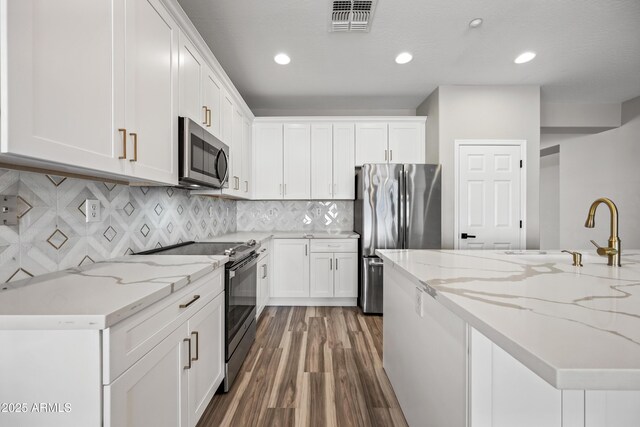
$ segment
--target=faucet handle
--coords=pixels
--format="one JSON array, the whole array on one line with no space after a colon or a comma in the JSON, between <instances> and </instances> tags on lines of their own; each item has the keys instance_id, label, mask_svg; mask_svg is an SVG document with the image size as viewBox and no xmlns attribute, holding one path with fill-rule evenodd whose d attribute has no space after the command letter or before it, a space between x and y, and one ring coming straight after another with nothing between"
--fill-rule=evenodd
<instances>
[{"instance_id":1,"label":"faucet handle","mask_svg":"<svg viewBox=\"0 0 640 427\"><path fill-rule=\"evenodd\" d=\"M614 255L618 254L618 250L610 247L602 247L595 242L594 240L590 240L593 245L597 248L597 254L601 256L605 256Z\"/></svg>"}]
</instances>

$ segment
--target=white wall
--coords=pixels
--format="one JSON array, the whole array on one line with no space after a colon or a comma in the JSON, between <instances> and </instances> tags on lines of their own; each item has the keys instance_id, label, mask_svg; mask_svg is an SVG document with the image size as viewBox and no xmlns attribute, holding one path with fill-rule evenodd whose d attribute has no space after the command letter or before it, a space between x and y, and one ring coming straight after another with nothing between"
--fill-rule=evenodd
<instances>
[{"instance_id":1,"label":"white wall","mask_svg":"<svg viewBox=\"0 0 640 427\"><path fill-rule=\"evenodd\" d=\"M440 118L439 105L439 88L436 88L417 109L417 114L421 116L427 116L426 131L426 163L439 163L439 122Z\"/></svg>"},{"instance_id":2,"label":"white wall","mask_svg":"<svg viewBox=\"0 0 640 427\"><path fill-rule=\"evenodd\" d=\"M564 248L586 248L591 246L588 240L593 239L604 245L609 235L609 217L606 207L602 206L598 210L595 229L585 229L584 224L591 201L603 196L611 198L618 206L620 213L620 227L619 232L623 248L640 248L640 96L622 104L622 127L597 134L572 138L561 143L559 176L560 188L560 245Z\"/></svg>"},{"instance_id":3,"label":"white wall","mask_svg":"<svg viewBox=\"0 0 640 427\"><path fill-rule=\"evenodd\" d=\"M555 249L560 248L560 239L559 235L560 227L559 214L560 194L559 171L560 153L554 153L540 158L540 249Z\"/></svg>"},{"instance_id":4,"label":"white wall","mask_svg":"<svg viewBox=\"0 0 640 427\"><path fill-rule=\"evenodd\" d=\"M539 160L540 142L540 86L439 86L437 99L428 98L417 109L417 115L427 114L435 108L432 103L438 102L438 161L443 167L442 198L442 243L444 248L453 248L454 237L454 140L459 139L521 139L527 141L527 219L525 225L527 232L527 248L539 248L539 179L540 164ZM434 142L428 139L437 137L430 132L428 136L427 148ZM433 126L434 119L430 116L428 127Z\"/></svg>"}]
</instances>

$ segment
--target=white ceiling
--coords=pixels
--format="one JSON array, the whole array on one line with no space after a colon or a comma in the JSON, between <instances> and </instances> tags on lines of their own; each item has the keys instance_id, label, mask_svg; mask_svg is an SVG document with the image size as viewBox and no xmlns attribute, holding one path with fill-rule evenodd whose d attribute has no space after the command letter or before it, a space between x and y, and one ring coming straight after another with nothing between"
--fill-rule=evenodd
<instances>
[{"instance_id":1,"label":"white ceiling","mask_svg":"<svg viewBox=\"0 0 640 427\"><path fill-rule=\"evenodd\" d=\"M640 0L378 0L371 33L328 33L329 0L178 0L252 109L414 109L440 84L540 84L544 102L593 103L610 103L624 101L640 94ZM528 64L515 65L512 59L525 50L537 51L538 57ZM412 51L415 60L406 65L397 65L393 58L402 51ZM293 61L287 66L276 65L272 57L279 52L287 52ZM468 21L481 16L485 22L479 29L469 29Z\"/></svg>"}]
</instances>

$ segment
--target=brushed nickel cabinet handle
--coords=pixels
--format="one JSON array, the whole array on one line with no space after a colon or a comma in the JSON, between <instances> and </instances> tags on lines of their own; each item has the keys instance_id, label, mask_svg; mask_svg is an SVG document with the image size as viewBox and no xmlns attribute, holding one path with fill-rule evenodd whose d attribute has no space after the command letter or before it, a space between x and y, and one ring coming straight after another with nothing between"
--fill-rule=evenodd
<instances>
[{"instance_id":1,"label":"brushed nickel cabinet handle","mask_svg":"<svg viewBox=\"0 0 640 427\"><path fill-rule=\"evenodd\" d=\"M282 184L279 184L279 194L282 195Z\"/></svg>"},{"instance_id":2,"label":"brushed nickel cabinet handle","mask_svg":"<svg viewBox=\"0 0 640 427\"><path fill-rule=\"evenodd\" d=\"M284 195L286 195L286 182L284 185Z\"/></svg>"},{"instance_id":3,"label":"brushed nickel cabinet handle","mask_svg":"<svg viewBox=\"0 0 640 427\"><path fill-rule=\"evenodd\" d=\"M183 367L185 368L183 369L187 370L191 369L192 365L191 350L191 340L190 338L186 338L182 341L188 343L188 365Z\"/></svg>"},{"instance_id":4,"label":"brushed nickel cabinet handle","mask_svg":"<svg viewBox=\"0 0 640 427\"><path fill-rule=\"evenodd\" d=\"M309 245L305 244L305 256L309 255L308 254L308 246Z\"/></svg>"},{"instance_id":5,"label":"brushed nickel cabinet handle","mask_svg":"<svg viewBox=\"0 0 640 427\"><path fill-rule=\"evenodd\" d=\"M204 122L203 120L202 124L207 125L208 125L208 108L205 106L203 106L204 118Z\"/></svg>"},{"instance_id":6,"label":"brushed nickel cabinet handle","mask_svg":"<svg viewBox=\"0 0 640 427\"><path fill-rule=\"evenodd\" d=\"M129 134L133 137L134 151L134 158L129 160L131 161L129 162L135 162L137 161L137 157L138 149L137 151L138 144L138 140L137 133L131 133Z\"/></svg>"},{"instance_id":7,"label":"brushed nickel cabinet handle","mask_svg":"<svg viewBox=\"0 0 640 427\"><path fill-rule=\"evenodd\" d=\"M390 154L390 159L388 160L392 161L393 159L393 150L389 150Z\"/></svg>"},{"instance_id":8,"label":"brushed nickel cabinet handle","mask_svg":"<svg viewBox=\"0 0 640 427\"><path fill-rule=\"evenodd\" d=\"M118 131L121 132L122 132L123 142L123 155L118 157L120 158L118 159L126 159L127 157L127 139L126 137L127 133L126 128L119 128Z\"/></svg>"},{"instance_id":9,"label":"brushed nickel cabinet handle","mask_svg":"<svg viewBox=\"0 0 640 427\"><path fill-rule=\"evenodd\" d=\"M384 151L385 161L389 160L388 159L388 151L386 150Z\"/></svg>"},{"instance_id":10,"label":"brushed nickel cabinet handle","mask_svg":"<svg viewBox=\"0 0 640 427\"><path fill-rule=\"evenodd\" d=\"M335 269L338 270L338 258L336 258L335 261Z\"/></svg>"},{"instance_id":11,"label":"brushed nickel cabinet handle","mask_svg":"<svg viewBox=\"0 0 640 427\"><path fill-rule=\"evenodd\" d=\"M245 181L245 192L248 192L249 190L248 180L247 182L245 179L244 183Z\"/></svg>"},{"instance_id":12,"label":"brushed nickel cabinet handle","mask_svg":"<svg viewBox=\"0 0 640 427\"><path fill-rule=\"evenodd\" d=\"M200 295L194 295L192 299L192 300L185 304L181 304L180 303L179 308L186 308L193 304L195 302L200 298Z\"/></svg>"},{"instance_id":13,"label":"brushed nickel cabinet handle","mask_svg":"<svg viewBox=\"0 0 640 427\"><path fill-rule=\"evenodd\" d=\"M191 358L192 361L197 361L199 357L199 335L197 331L194 331L190 334L193 336L195 335L196 350L194 358Z\"/></svg>"},{"instance_id":14,"label":"brushed nickel cabinet handle","mask_svg":"<svg viewBox=\"0 0 640 427\"><path fill-rule=\"evenodd\" d=\"M330 270L333 270L333 261L334 260L330 259Z\"/></svg>"}]
</instances>

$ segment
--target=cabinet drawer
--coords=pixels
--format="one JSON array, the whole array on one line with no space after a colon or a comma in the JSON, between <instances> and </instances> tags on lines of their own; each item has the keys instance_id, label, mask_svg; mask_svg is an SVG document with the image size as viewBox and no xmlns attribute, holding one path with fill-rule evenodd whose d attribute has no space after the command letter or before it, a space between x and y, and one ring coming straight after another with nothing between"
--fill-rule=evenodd
<instances>
[{"instance_id":1,"label":"cabinet drawer","mask_svg":"<svg viewBox=\"0 0 640 427\"><path fill-rule=\"evenodd\" d=\"M311 239L310 244L310 248L312 253L324 252L357 252L357 239Z\"/></svg>"},{"instance_id":2,"label":"cabinet drawer","mask_svg":"<svg viewBox=\"0 0 640 427\"><path fill-rule=\"evenodd\" d=\"M221 267L184 288L144 310L104 331L103 336L103 358L104 362L103 377L103 384L109 384L153 348L181 324L224 290L224 268ZM187 304L191 302L188 307L180 308L180 304ZM196 294L200 297L195 299Z\"/></svg>"}]
</instances>

